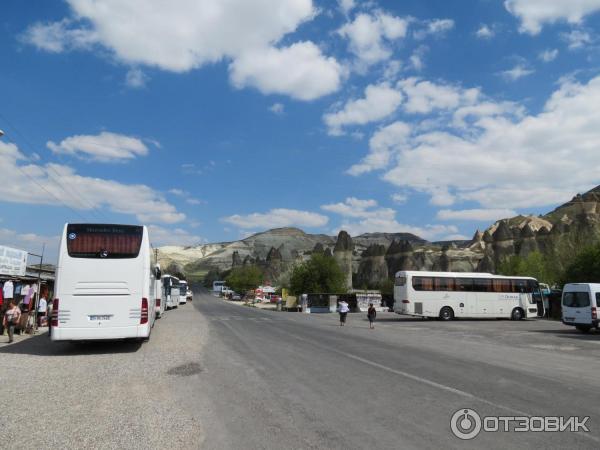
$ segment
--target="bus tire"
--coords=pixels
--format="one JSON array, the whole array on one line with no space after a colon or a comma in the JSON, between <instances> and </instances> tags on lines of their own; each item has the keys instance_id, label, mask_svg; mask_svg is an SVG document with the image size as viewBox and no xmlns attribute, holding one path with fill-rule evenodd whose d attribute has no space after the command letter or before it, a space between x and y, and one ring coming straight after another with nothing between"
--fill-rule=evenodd
<instances>
[{"instance_id":1,"label":"bus tire","mask_svg":"<svg viewBox=\"0 0 600 450\"><path fill-rule=\"evenodd\" d=\"M511 320L518 321L523 319L524 317L524 313L522 309L520 308L514 308L511 314Z\"/></svg>"},{"instance_id":2,"label":"bus tire","mask_svg":"<svg viewBox=\"0 0 600 450\"><path fill-rule=\"evenodd\" d=\"M577 325L575 328L579 331L583 333L587 333L591 330L591 326L587 325Z\"/></svg>"},{"instance_id":3,"label":"bus tire","mask_svg":"<svg viewBox=\"0 0 600 450\"><path fill-rule=\"evenodd\" d=\"M446 321L450 321L454 319L454 313L453 309L447 306L441 309L439 315L440 320Z\"/></svg>"}]
</instances>

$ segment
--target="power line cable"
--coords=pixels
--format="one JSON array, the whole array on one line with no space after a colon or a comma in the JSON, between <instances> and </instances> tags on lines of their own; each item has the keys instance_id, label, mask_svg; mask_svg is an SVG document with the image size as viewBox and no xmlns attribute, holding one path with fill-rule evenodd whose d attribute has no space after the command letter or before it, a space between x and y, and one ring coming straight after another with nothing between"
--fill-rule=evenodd
<instances>
[{"instance_id":1,"label":"power line cable","mask_svg":"<svg viewBox=\"0 0 600 450\"><path fill-rule=\"evenodd\" d=\"M86 202L83 196L76 195L76 189L67 190L59 180L61 175L50 165L46 165L47 170L53 173L54 177L47 173L48 180L53 182L68 196L75 200L79 207L84 210L88 210L99 219L109 221L107 216L91 203ZM32 155L38 153L34 151L34 147L30 140L10 121L0 112L0 118L9 125L9 126L25 143L29 148L31 154L29 154L30 160L35 160ZM76 211L57 196L46 189L35 180L35 183L57 200L72 211ZM23 173L26 173L21 167L17 165L18 169ZM83 217L83 214L77 213L78 217ZM26 174L30 179L34 179L27 174Z\"/></svg>"}]
</instances>

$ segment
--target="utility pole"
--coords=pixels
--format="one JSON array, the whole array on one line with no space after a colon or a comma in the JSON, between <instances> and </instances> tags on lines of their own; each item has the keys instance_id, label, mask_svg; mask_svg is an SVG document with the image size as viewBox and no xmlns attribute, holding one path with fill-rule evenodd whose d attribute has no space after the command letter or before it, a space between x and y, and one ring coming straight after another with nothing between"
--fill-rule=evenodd
<instances>
[{"instance_id":1,"label":"utility pole","mask_svg":"<svg viewBox=\"0 0 600 450\"><path fill-rule=\"evenodd\" d=\"M34 323L32 328L34 331L37 330L37 316L40 297L41 292L41 275L44 256L45 250L45 244L44 242L41 255L36 254L28 252L28 255L40 258L40 261L38 269L37 290L37 294L33 303L34 307Z\"/></svg>"}]
</instances>

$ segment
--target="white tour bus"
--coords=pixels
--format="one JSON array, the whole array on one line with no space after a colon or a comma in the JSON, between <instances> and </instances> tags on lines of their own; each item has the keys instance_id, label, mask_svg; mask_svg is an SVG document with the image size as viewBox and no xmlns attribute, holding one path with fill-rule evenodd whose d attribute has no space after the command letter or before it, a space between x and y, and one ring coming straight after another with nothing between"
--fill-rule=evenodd
<instances>
[{"instance_id":1,"label":"white tour bus","mask_svg":"<svg viewBox=\"0 0 600 450\"><path fill-rule=\"evenodd\" d=\"M514 320L537 317L537 306L535 297L539 295L539 284L534 278L500 276L484 273L463 273L412 271L401 271L396 274L394 292L394 309L396 313L401 314L449 320L456 318L510 318Z\"/></svg>"},{"instance_id":2,"label":"white tour bus","mask_svg":"<svg viewBox=\"0 0 600 450\"><path fill-rule=\"evenodd\" d=\"M165 304L166 309L170 309L177 308L179 304L180 291L179 288L179 279L173 276L167 274L162 276L162 299Z\"/></svg>"},{"instance_id":3,"label":"white tour bus","mask_svg":"<svg viewBox=\"0 0 600 450\"><path fill-rule=\"evenodd\" d=\"M159 264L156 264L155 275L156 273L155 284L155 313L157 318L162 317L166 309L166 301L163 300L162 295L162 282L160 266Z\"/></svg>"},{"instance_id":4,"label":"white tour bus","mask_svg":"<svg viewBox=\"0 0 600 450\"><path fill-rule=\"evenodd\" d=\"M598 309L600 309L600 284L586 283L571 283L564 286L562 297L562 320L564 324L574 326L580 331L585 332L590 331L594 326L597 330L599 326Z\"/></svg>"},{"instance_id":5,"label":"white tour bus","mask_svg":"<svg viewBox=\"0 0 600 450\"><path fill-rule=\"evenodd\" d=\"M60 245L51 323L51 337L52 341L119 339L131 338L144 339L149 338L156 315L150 313L155 296L155 266L151 263L152 255L147 227L142 226L103 224L65 224Z\"/></svg>"},{"instance_id":6,"label":"white tour bus","mask_svg":"<svg viewBox=\"0 0 600 450\"><path fill-rule=\"evenodd\" d=\"M188 285L186 280L180 280L179 291L179 304L186 304L187 302L187 297Z\"/></svg>"}]
</instances>

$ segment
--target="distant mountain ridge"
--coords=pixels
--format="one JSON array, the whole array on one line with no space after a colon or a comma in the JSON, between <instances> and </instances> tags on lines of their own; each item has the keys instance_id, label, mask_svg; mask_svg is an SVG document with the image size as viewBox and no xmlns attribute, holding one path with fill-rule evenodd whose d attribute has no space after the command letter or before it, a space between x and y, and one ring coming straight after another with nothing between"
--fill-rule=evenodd
<instances>
[{"instance_id":1,"label":"distant mountain ridge","mask_svg":"<svg viewBox=\"0 0 600 450\"><path fill-rule=\"evenodd\" d=\"M548 257L558 258L567 253L575 252L582 247L600 240L600 186L580 195L542 216L521 215L499 220L483 231L476 231L472 239L465 241L429 242L411 233L366 233L350 238L351 258L352 271L357 286L373 286L390 277L399 270L485 271L496 272L501 263L514 255L524 257L535 250ZM205 244L189 247L162 247L159 252L161 264L173 265L185 272L200 275L211 269L225 271L237 265L250 264L260 265L275 279L284 275L293 266L309 259L313 251L334 253L337 237L320 234L309 234L297 228L288 227L269 230L255 234L239 241Z\"/></svg>"}]
</instances>

